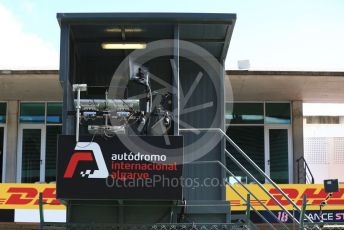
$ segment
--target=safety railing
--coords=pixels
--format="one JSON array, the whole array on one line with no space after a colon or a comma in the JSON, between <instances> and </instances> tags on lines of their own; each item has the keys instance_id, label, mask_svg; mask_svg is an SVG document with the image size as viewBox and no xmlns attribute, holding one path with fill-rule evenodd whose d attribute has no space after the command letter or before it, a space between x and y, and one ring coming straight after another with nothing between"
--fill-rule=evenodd
<instances>
[{"instance_id":1,"label":"safety railing","mask_svg":"<svg viewBox=\"0 0 344 230\"><path fill-rule=\"evenodd\" d=\"M314 177L307 163L305 158L302 156L296 160L297 166L297 175L298 183L303 183L314 184ZM301 180L304 179L304 182Z\"/></svg>"},{"instance_id":2,"label":"safety railing","mask_svg":"<svg viewBox=\"0 0 344 230\"><path fill-rule=\"evenodd\" d=\"M204 131L209 132L217 132L223 136L230 144L232 146L239 152L241 156L245 158L246 161L252 165L254 169L268 181L287 201L292 205L295 210L301 213L301 209L296 204L293 200L291 200L287 194L283 192L283 191L264 171L260 169L257 165L238 145L230 138L227 135L222 129L218 128L183 128L178 131L191 131L196 132L194 131L200 132ZM293 215L269 192L240 162L225 148L225 153L248 177L252 180L280 207L296 224L300 225L300 221ZM310 224L314 222L305 214L305 218Z\"/></svg>"},{"instance_id":3,"label":"safety railing","mask_svg":"<svg viewBox=\"0 0 344 230\"><path fill-rule=\"evenodd\" d=\"M228 186L230 186L233 191L245 202L247 206L246 213L246 218L245 223L249 223L250 218L247 216L250 214L248 210L252 210L267 224L273 229L277 229L254 207L255 206L250 205L250 197L252 196L265 210L269 212L269 213L276 221L278 223L285 229L289 229L271 210L261 201L260 201L254 193L247 188L247 186L238 179L222 162L218 161L198 161L196 162L192 162L189 164L209 164L213 163L217 164L225 171L227 175L232 176L236 181L239 184L244 188L249 196L246 198L231 184L227 181L225 181ZM271 198L275 201L277 200L273 197Z\"/></svg>"},{"instance_id":4,"label":"safety railing","mask_svg":"<svg viewBox=\"0 0 344 230\"><path fill-rule=\"evenodd\" d=\"M45 222L43 228L45 230L235 230L239 230L247 229L252 230L256 228L261 229L262 224L257 226L259 227L255 227L242 223L181 223L173 224L169 223L147 224L126 224L104 223L65 223ZM37 229L37 224L17 223L0 223L0 229ZM344 230L344 222L330 222L328 223L324 223L320 225L322 229L327 230L325 229L333 230L337 229L340 230ZM319 229L319 223L305 223L301 229L312 230ZM291 227L288 229L299 229ZM276 227L277 230L281 228Z\"/></svg>"}]
</instances>

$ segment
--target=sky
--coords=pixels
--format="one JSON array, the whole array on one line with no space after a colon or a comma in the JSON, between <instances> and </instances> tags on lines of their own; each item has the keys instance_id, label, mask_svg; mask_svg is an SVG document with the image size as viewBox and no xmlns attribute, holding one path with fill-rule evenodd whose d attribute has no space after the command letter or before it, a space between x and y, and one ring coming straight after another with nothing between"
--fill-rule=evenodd
<instances>
[{"instance_id":1,"label":"sky","mask_svg":"<svg viewBox=\"0 0 344 230\"><path fill-rule=\"evenodd\" d=\"M237 13L237 19L226 62L226 69L237 69L237 60L249 60L251 70L294 70L317 71L344 71L344 0L338 0L187 0L176 0L172 1L160 0L128 0L124 1L88 0L0 0L0 69L59 69L59 40L60 32L55 13L62 12L192 12L215 13Z\"/></svg>"}]
</instances>

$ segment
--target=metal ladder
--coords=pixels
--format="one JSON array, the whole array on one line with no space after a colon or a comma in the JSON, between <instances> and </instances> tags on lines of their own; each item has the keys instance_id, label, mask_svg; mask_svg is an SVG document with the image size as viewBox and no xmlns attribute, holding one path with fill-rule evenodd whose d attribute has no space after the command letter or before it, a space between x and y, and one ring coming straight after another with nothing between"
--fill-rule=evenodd
<instances>
[{"instance_id":1,"label":"metal ladder","mask_svg":"<svg viewBox=\"0 0 344 230\"><path fill-rule=\"evenodd\" d=\"M203 132L201 131L212 132L216 132L221 134L225 139L229 143L257 170L259 174L263 176L288 202L293 206L295 210L300 213L303 211L296 204L293 200L291 200L288 196L264 171L260 169L254 161L237 145L234 142L222 129L218 128L180 128L179 131L196 131ZM304 220L298 219L285 208L255 177L225 148L225 154L251 179L281 208L297 225L301 226ZM284 229L289 229L286 224L279 220L275 214L262 202L255 195L247 186L240 181L235 176L222 162L218 161L202 161L198 162L191 162L197 164L201 164L214 163L219 164L222 169L224 169L227 174L232 176L252 197L258 201L260 205L261 205L282 225ZM252 206L251 207L262 219L265 222L273 229L277 229L268 221ZM229 182L228 184L233 190L237 194L247 203L249 201L243 197ZM303 218L310 223L314 223L306 214ZM317 225L316 229L320 229Z\"/></svg>"}]
</instances>

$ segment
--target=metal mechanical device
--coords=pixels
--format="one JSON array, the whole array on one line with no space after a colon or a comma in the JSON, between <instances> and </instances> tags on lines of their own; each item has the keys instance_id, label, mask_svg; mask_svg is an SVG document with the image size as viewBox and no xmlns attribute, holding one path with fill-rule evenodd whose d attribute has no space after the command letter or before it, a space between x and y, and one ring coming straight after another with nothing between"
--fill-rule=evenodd
<instances>
[{"instance_id":1,"label":"metal mechanical device","mask_svg":"<svg viewBox=\"0 0 344 230\"><path fill-rule=\"evenodd\" d=\"M147 68L136 64L129 61L129 80L145 87L145 98L109 98L108 87L105 90L103 99L80 98L81 93L92 87L85 84L73 84L73 91L77 92L77 96L74 102L76 110L76 139L79 140L79 131L87 129L88 134L111 136L116 134L155 135L167 135L172 125L172 114L169 110L172 99L171 93L161 94L157 92L152 92L149 77L149 72ZM153 97L155 98L156 103L153 107Z\"/></svg>"}]
</instances>

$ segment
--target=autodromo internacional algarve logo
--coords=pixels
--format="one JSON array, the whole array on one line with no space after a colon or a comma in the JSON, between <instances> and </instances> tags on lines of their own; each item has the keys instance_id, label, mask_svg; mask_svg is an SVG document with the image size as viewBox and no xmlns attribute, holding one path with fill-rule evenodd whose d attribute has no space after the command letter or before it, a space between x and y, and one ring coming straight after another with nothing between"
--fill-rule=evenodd
<instances>
[{"instance_id":1,"label":"autodromo internacional algarve logo","mask_svg":"<svg viewBox=\"0 0 344 230\"><path fill-rule=\"evenodd\" d=\"M106 178L110 175L106 165L100 146L94 142L89 143L87 142L78 142L71 157L64 174L64 178L72 178L75 173L77 167L80 162L87 161L95 161L98 168L97 170L86 169L85 171L81 171L80 174L82 177L93 178Z\"/></svg>"}]
</instances>

